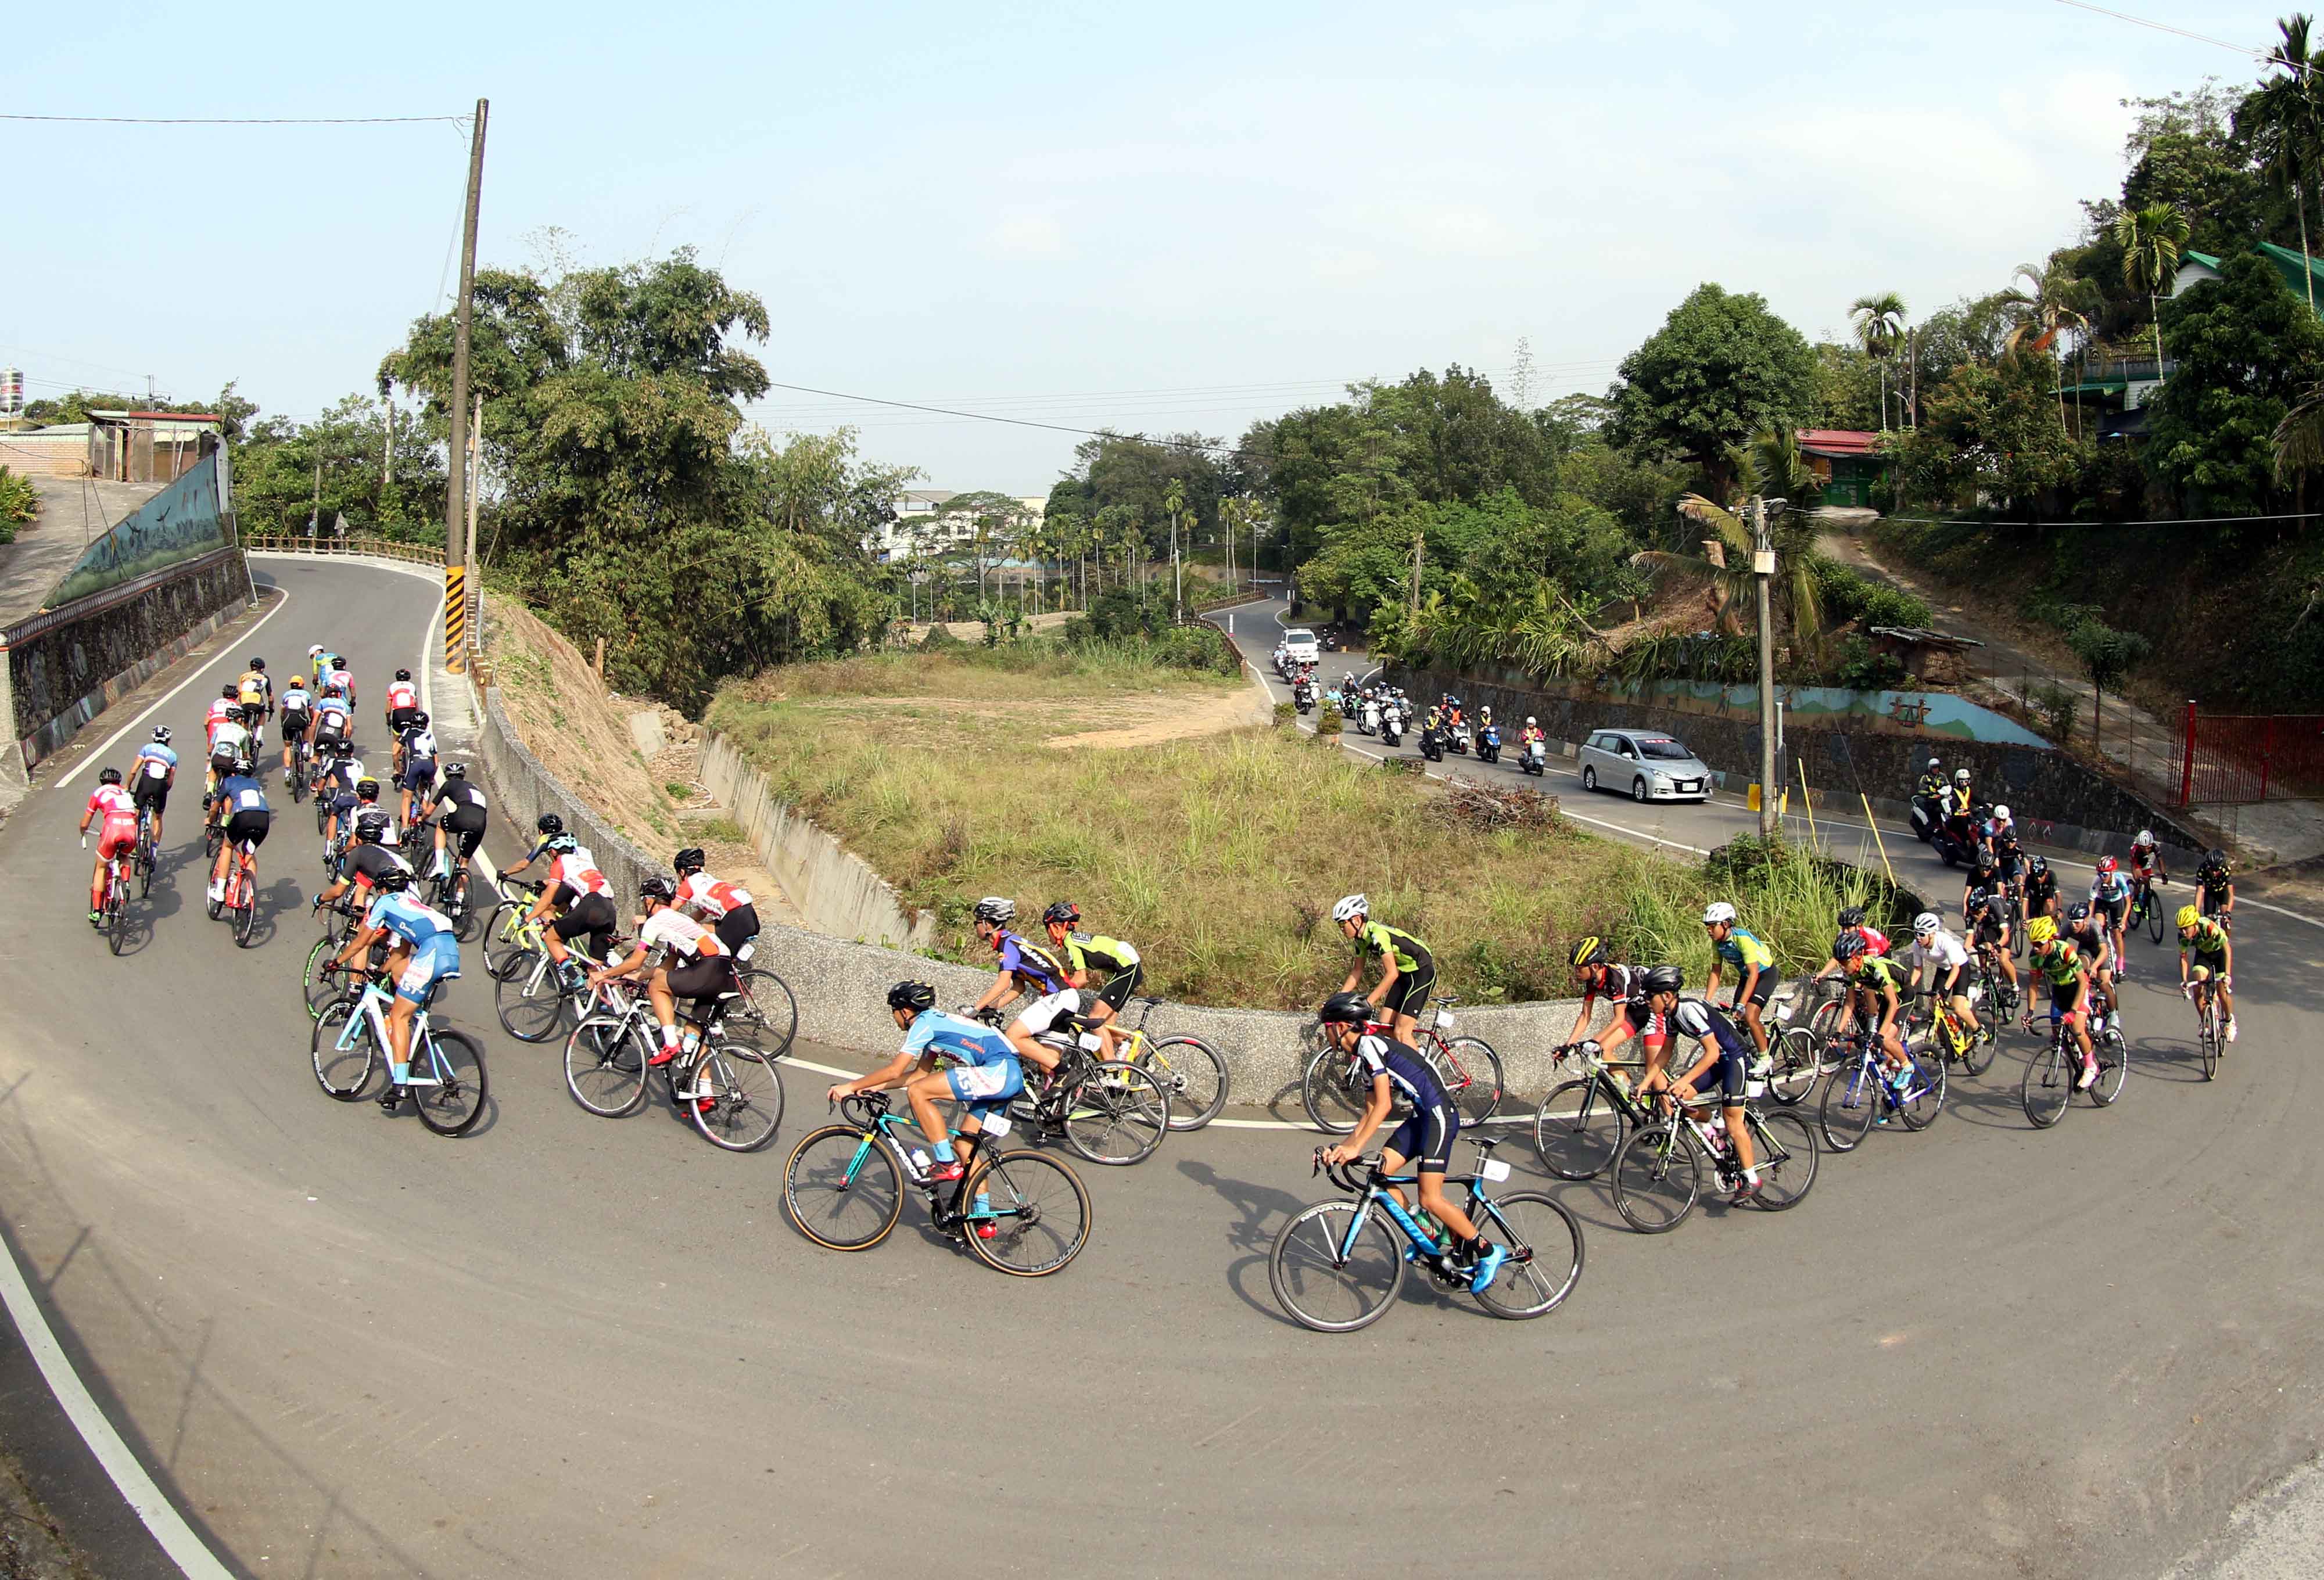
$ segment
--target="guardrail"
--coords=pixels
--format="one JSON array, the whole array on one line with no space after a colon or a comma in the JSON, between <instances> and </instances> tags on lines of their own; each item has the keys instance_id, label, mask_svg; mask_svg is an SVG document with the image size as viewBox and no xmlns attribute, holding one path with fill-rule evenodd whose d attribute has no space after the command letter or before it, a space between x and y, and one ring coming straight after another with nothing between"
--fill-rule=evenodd
<instances>
[{"instance_id":1,"label":"guardrail","mask_svg":"<svg viewBox=\"0 0 2324 1580\"><path fill-rule=\"evenodd\" d=\"M445 562L441 547L369 536L309 538L300 535L248 535L242 539L240 547L247 552L305 554L321 556L358 556L381 557L441 567Z\"/></svg>"}]
</instances>

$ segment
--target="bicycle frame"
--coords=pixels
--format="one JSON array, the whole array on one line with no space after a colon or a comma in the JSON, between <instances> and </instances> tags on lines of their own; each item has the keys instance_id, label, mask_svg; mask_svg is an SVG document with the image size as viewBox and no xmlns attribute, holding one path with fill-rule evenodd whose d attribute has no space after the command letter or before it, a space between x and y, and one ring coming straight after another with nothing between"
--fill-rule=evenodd
<instances>
[{"instance_id":1,"label":"bicycle frame","mask_svg":"<svg viewBox=\"0 0 2324 1580\"><path fill-rule=\"evenodd\" d=\"M876 1142L890 1151L908 1188L929 1191L932 1215L940 1228L972 1220L998 1219L1022 1216L1018 1208L988 1205L981 1208L970 1202L964 1211L961 1195L969 1181L967 1174L958 1182L951 1208L941 1207L936 1202L936 1187L895 1132L908 1124L917 1130L917 1122L891 1110L883 1103L863 1105L871 1117L862 1124L858 1149L844 1175L845 1185L852 1187ZM995 1143L1010 1133L1010 1121L1005 1114L994 1114L982 1120L979 1136L972 1138L981 1154L987 1142ZM948 1126L947 1138L962 1134Z\"/></svg>"},{"instance_id":2,"label":"bicycle frame","mask_svg":"<svg viewBox=\"0 0 2324 1580\"><path fill-rule=\"evenodd\" d=\"M341 1052L352 1052L358 1031L368 1027L383 1054L387 1056L392 1072L392 1041L386 1023L387 1006L394 997L375 979L366 983L358 1004L358 1013L349 1016L336 1043ZM444 1073L434 1046L426 1006L420 1006L413 1015L410 1061L403 1086L442 1086ZM424 1048L430 1074L423 1075L420 1070L420 1054Z\"/></svg>"}]
</instances>

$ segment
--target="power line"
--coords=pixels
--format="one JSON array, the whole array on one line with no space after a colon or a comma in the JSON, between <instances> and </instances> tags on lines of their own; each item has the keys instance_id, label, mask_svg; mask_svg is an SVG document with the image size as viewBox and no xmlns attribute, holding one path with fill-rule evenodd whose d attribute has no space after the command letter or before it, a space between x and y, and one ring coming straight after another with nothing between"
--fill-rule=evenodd
<instances>
[{"instance_id":1,"label":"power line","mask_svg":"<svg viewBox=\"0 0 2324 1580\"><path fill-rule=\"evenodd\" d=\"M2227 516L2206 518L2109 520L2035 520L1916 518L1889 516L1883 519L1905 524L1970 527L2040 528L2070 527L2082 528L2157 525L2193 525L2311 520L2324 519L2324 511L2263 515Z\"/></svg>"},{"instance_id":2,"label":"power line","mask_svg":"<svg viewBox=\"0 0 2324 1580\"><path fill-rule=\"evenodd\" d=\"M71 124L172 125L310 126L320 125L390 124L442 123L464 124L467 117L454 115L364 116L356 117L152 117L74 115L0 113L0 120Z\"/></svg>"},{"instance_id":3,"label":"power line","mask_svg":"<svg viewBox=\"0 0 2324 1580\"><path fill-rule=\"evenodd\" d=\"M2057 0L2057 3L2140 26L2237 52L2265 64L2277 65L2304 74L2309 69L2304 63L2278 59L2270 51L2254 50L2248 46L2200 33L2171 24L2115 10L2083 0Z\"/></svg>"}]
</instances>

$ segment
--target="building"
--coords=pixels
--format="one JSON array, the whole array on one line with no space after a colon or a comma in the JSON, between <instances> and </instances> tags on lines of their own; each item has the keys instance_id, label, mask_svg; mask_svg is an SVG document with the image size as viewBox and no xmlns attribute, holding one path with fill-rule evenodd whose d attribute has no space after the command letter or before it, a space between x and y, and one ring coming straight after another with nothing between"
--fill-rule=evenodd
<instances>
[{"instance_id":1,"label":"building","mask_svg":"<svg viewBox=\"0 0 2324 1580\"><path fill-rule=\"evenodd\" d=\"M2270 243L2259 243L2256 249L2275 269L2287 289L2304 301L2311 300L2324 312L2324 259ZM2222 278L2222 258L2189 251L2182 254L2179 269L2173 279L2172 294L2174 298L2197 285Z\"/></svg>"},{"instance_id":2,"label":"building","mask_svg":"<svg viewBox=\"0 0 2324 1580\"><path fill-rule=\"evenodd\" d=\"M1881 435L1863 430L1803 429L1796 434L1800 449L1821 486L1821 505L1827 508L1873 509L1872 487L1891 471L1893 462L1877 451Z\"/></svg>"},{"instance_id":3,"label":"building","mask_svg":"<svg viewBox=\"0 0 2324 1580\"><path fill-rule=\"evenodd\" d=\"M6 463L18 473L65 477L91 477L125 482L165 483L180 476L218 443L222 420L213 414L92 410L89 422L50 425L5 436Z\"/></svg>"},{"instance_id":4,"label":"building","mask_svg":"<svg viewBox=\"0 0 2324 1580\"><path fill-rule=\"evenodd\" d=\"M883 523L866 546L881 561L922 555L946 555L972 543L976 534L973 516L947 510L952 501L966 497L961 491L936 489L908 489L899 493L893 520ZM1010 496L1020 524L1039 525L1046 514L1046 497Z\"/></svg>"}]
</instances>

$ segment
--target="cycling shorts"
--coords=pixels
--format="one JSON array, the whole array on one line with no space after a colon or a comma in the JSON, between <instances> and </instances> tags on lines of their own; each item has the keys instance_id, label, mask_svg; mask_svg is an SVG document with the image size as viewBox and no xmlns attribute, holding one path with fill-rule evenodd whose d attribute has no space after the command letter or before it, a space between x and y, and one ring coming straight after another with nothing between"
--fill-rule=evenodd
<instances>
[{"instance_id":1,"label":"cycling shorts","mask_svg":"<svg viewBox=\"0 0 2324 1580\"><path fill-rule=\"evenodd\" d=\"M271 811L254 809L234 812L225 824L225 840L230 847L246 853L253 852L264 842L271 822Z\"/></svg>"},{"instance_id":2,"label":"cycling shorts","mask_svg":"<svg viewBox=\"0 0 2324 1580\"><path fill-rule=\"evenodd\" d=\"M1425 1009L1434 986L1435 973L1432 960L1415 973L1400 976L1384 1001L1383 1011L1389 1015L1408 1015L1416 1018Z\"/></svg>"},{"instance_id":3,"label":"cycling shorts","mask_svg":"<svg viewBox=\"0 0 2324 1580\"><path fill-rule=\"evenodd\" d=\"M1713 1070L1705 1072L1696 1084L1699 1095L1709 1095L1715 1089L1722 1095L1724 1106L1739 1106L1746 1097L1748 1057L1730 1052L1722 1046L1719 1051L1719 1060Z\"/></svg>"},{"instance_id":4,"label":"cycling shorts","mask_svg":"<svg viewBox=\"0 0 2324 1580\"><path fill-rule=\"evenodd\" d=\"M417 1004L423 1004L438 983L460 976L459 951L456 941L448 935L437 935L415 950L397 983L397 997Z\"/></svg>"},{"instance_id":5,"label":"cycling shorts","mask_svg":"<svg viewBox=\"0 0 2324 1580\"><path fill-rule=\"evenodd\" d=\"M463 859L473 857L479 846L486 831L480 818L473 827L459 826L456 821L444 827L447 846L456 850Z\"/></svg>"},{"instance_id":6,"label":"cycling shorts","mask_svg":"<svg viewBox=\"0 0 2324 1580\"><path fill-rule=\"evenodd\" d=\"M438 776L437 762L432 758L421 758L410 761L397 783L401 789L416 793L422 792L434 785Z\"/></svg>"},{"instance_id":7,"label":"cycling shorts","mask_svg":"<svg viewBox=\"0 0 2324 1580\"><path fill-rule=\"evenodd\" d=\"M293 738L303 735L312 720L312 714L304 711L289 711L281 714L281 727L286 742Z\"/></svg>"},{"instance_id":8,"label":"cycling shorts","mask_svg":"<svg viewBox=\"0 0 2324 1580\"><path fill-rule=\"evenodd\" d=\"M1448 1100L1413 1110L1384 1144L1386 1149L1407 1160L1422 1173L1448 1173L1453 1144L1461 1127L1458 1112Z\"/></svg>"},{"instance_id":9,"label":"cycling shorts","mask_svg":"<svg viewBox=\"0 0 2324 1580\"><path fill-rule=\"evenodd\" d=\"M170 789L169 782L140 776L132 792L134 804L140 808L152 807L157 813L165 810Z\"/></svg>"},{"instance_id":10,"label":"cycling shorts","mask_svg":"<svg viewBox=\"0 0 2324 1580\"><path fill-rule=\"evenodd\" d=\"M330 795L328 802L330 809L337 814L345 815L355 811L359 800L352 789L337 790Z\"/></svg>"},{"instance_id":11,"label":"cycling shorts","mask_svg":"<svg viewBox=\"0 0 2324 1580\"><path fill-rule=\"evenodd\" d=\"M719 942L736 953L761 932L761 923L753 905L736 907L719 919L715 925L714 932Z\"/></svg>"},{"instance_id":12,"label":"cycling shorts","mask_svg":"<svg viewBox=\"0 0 2324 1580\"><path fill-rule=\"evenodd\" d=\"M615 910L610 897L600 893L582 896L567 911L550 924L550 929L560 941L570 944L578 937L586 937L586 948L592 957L603 961L616 926Z\"/></svg>"},{"instance_id":13,"label":"cycling shorts","mask_svg":"<svg viewBox=\"0 0 2324 1580\"><path fill-rule=\"evenodd\" d=\"M2107 898L2094 899L2091 903L2093 917L2105 917L2109 926L2119 926L2125 918L2128 903L2127 896L2117 898Z\"/></svg>"},{"instance_id":14,"label":"cycling shorts","mask_svg":"<svg viewBox=\"0 0 2324 1580\"><path fill-rule=\"evenodd\" d=\"M349 737L344 733L324 731L318 733L314 743L314 750L318 755L346 750L350 743Z\"/></svg>"},{"instance_id":15,"label":"cycling shorts","mask_svg":"<svg viewBox=\"0 0 2324 1580\"><path fill-rule=\"evenodd\" d=\"M2083 1013L2085 994L2080 979L2062 985L2048 980L2050 1000L2053 1010L2071 1022L2079 1020Z\"/></svg>"},{"instance_id":16,"label":"cycling shorts","mask_svg":"<svg viewBox=\"0 0 2324 1580\"><path fill-rule=\"evenodd\" d=\"M1120 1014L1142 981L1142 963L1134 963L1109 978L1097 992L1096 997L1109 1006L1117 1015Z\"/></svg>"},{"instance_id":17,"label":"cycling shorts","mask_svg":"<svg viewBox=\"0 0 2324 1580\"><path fill-rule=\"evenodd\" d=\"M1764 1009L1769 1002L1772 995L1780 983L1780 974L1773 966L1761 969L1751 992L1747 996L1738 997L1737 1007L1738 1011L1744 1004L1755 1005Z\"/></svg>"},{"instance_id":18,"label":"cycling shorts","mask_svg":"<svg viewBox=\"0 0 2324 1580\"><path fill-rule=\"evenodd\" d=\"M1012 1028L1035 1037L1061 1029L1065 1023L1084 1014L1086 1003L1085 996L1080 989L1065 988L1037 999L1018 1015Z\"/></svg>"},{"instance_id":19,"label":"cycling shorts","mask_svg":"<svg viewBox=\"0 0 2324 1580\"><path fill-rule=\"evenodd\" d=\"M391 729L399 733L410 727L418 709L414 707L400 707L390 711L388 720Z\"/></svg>"},{"instance_id":20,"label":"cycling shorts","mask_svg":"<svg viewBox=\"0 0 2324 1580\"><path fill-rule=\"evenodd\" d=\"M945 1073L953 1098L964 1107L968 1116L981 1120L1005 1111L1010 1099L1023 1093L1023 1080L1019 1061L1013 1057L985 1064L955 1066Z\"/></svg>"},{"instance_id":21,"label":"cycling shorts","mask_svg":"<svg viewBox=\"0 0 2324 1580\"><path fill-rule=\"evenodd\" d=\"M715 999L722 994L734 990L732 958L721 955L670 961L665 971L666 985L674 997L699 1000Z\"/></svg>"},{"instance_id":22,"label":"cycling shorts","mask_svg":"<svg viewBox=\"0 0 2324 1580\"><path fill-rule=\"evenodd\" d=\"M2225 894L2218 894L2208 888L2201 888L2199 892L2200 913L2204 917L2210 917L2220 914L2226 899Z\"/></svg>"},{"instance_id":23,"label":"cycling shorts","mask_svg":"<svg viewBox=\"0 0 2324 1580\"><path fill-rule=\"evenodd\" d=\"M130 855L134 850L139 827L134 817L107 815L100 825L97 851L100 859L108 860Z\"/></svg>"}]
</instances>

